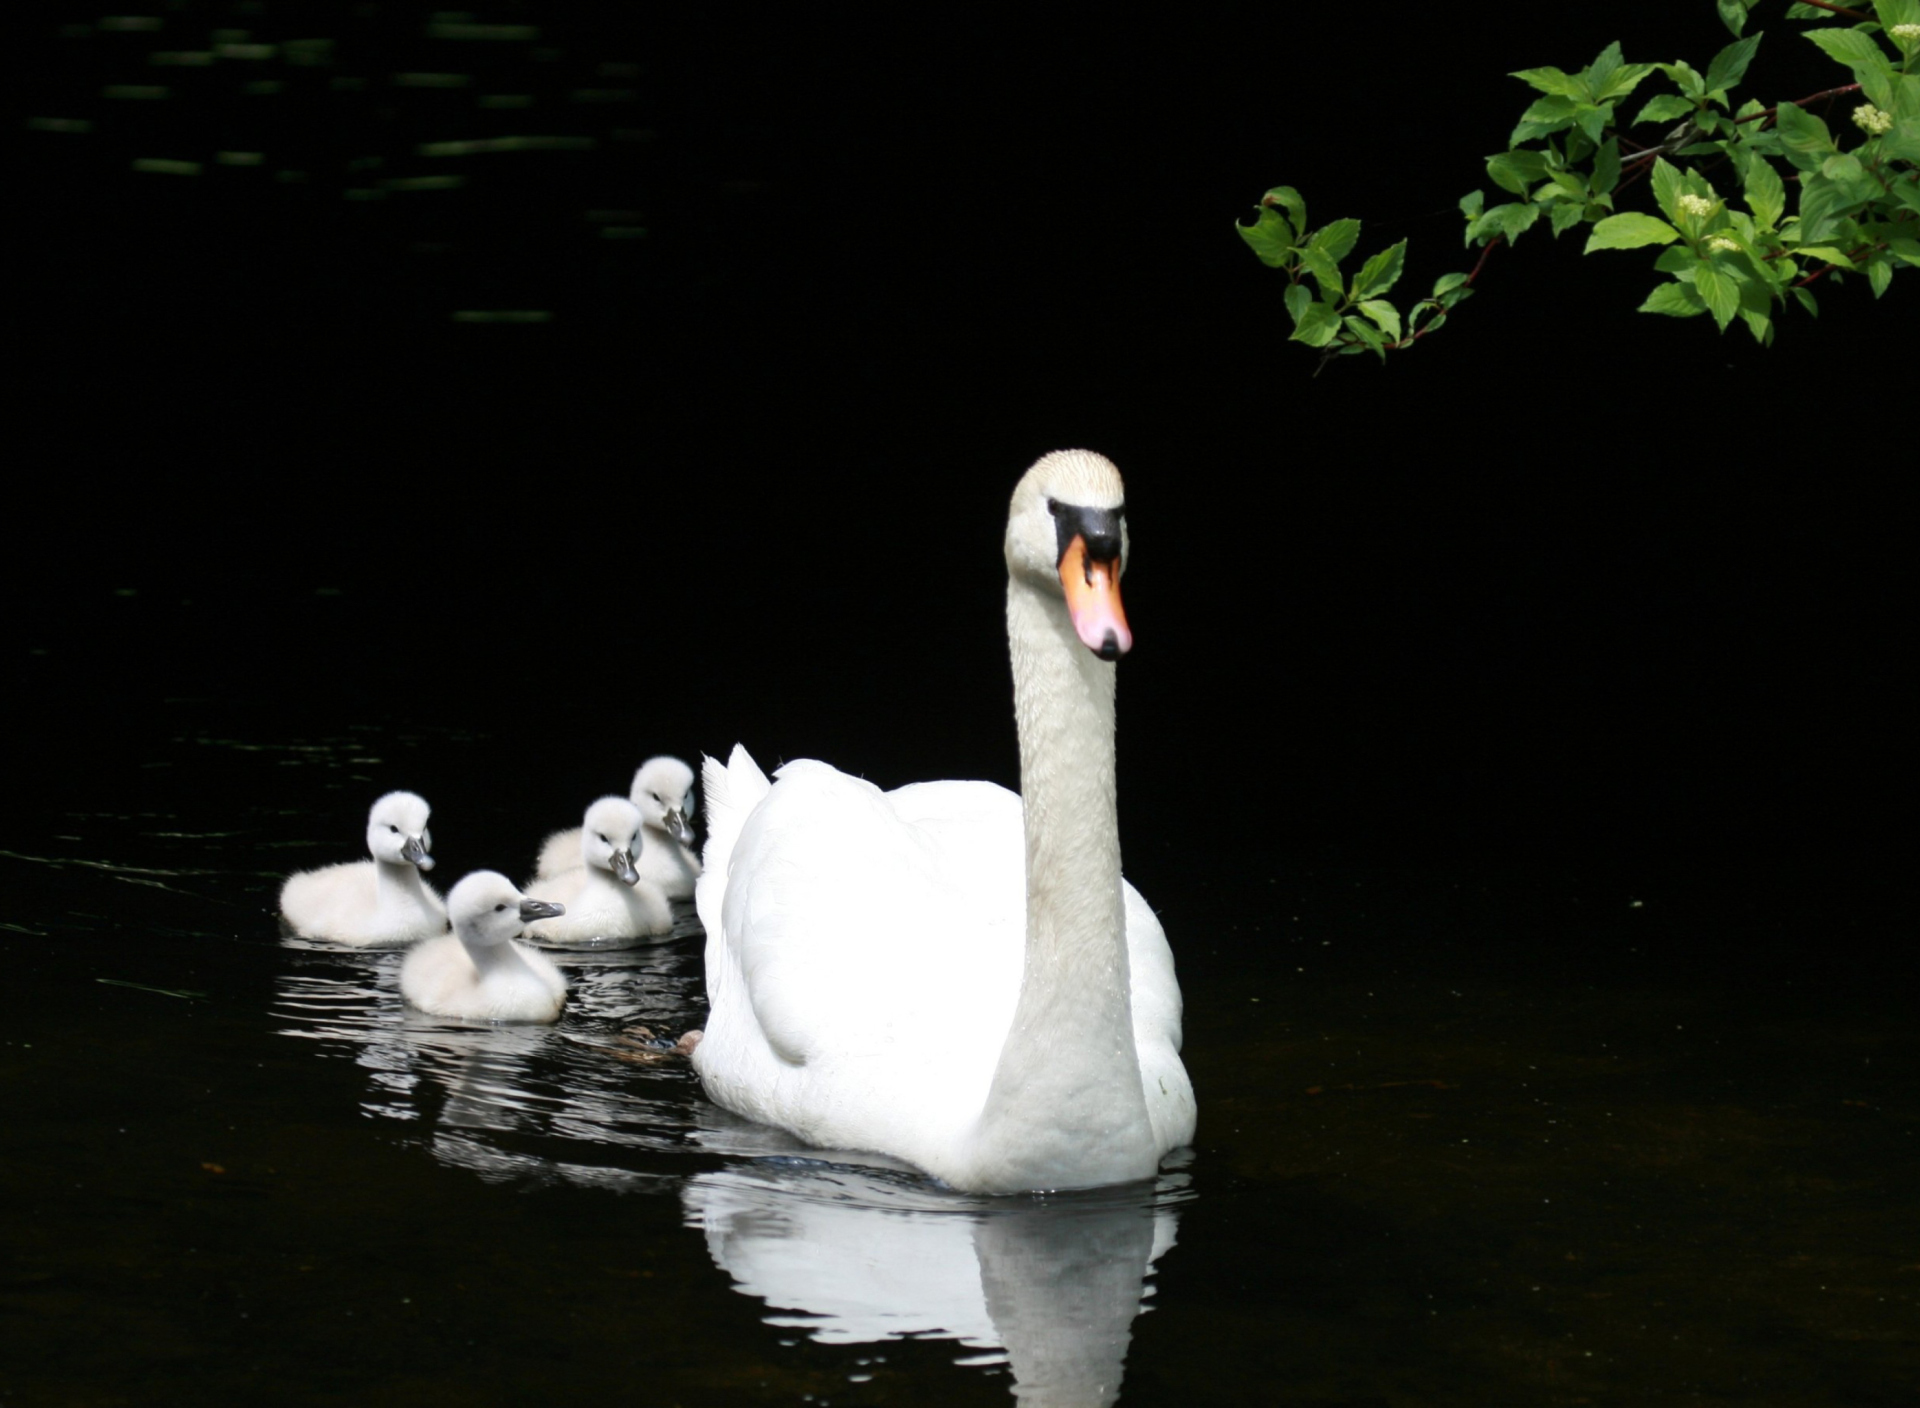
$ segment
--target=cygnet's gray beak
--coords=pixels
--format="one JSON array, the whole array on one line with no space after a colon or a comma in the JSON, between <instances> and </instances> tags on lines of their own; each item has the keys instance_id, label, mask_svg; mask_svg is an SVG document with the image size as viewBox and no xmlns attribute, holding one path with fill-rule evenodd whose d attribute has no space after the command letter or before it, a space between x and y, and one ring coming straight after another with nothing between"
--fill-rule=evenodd
<instances>
[{"instance_id":1,"label":"cygnet's gray beak","mask_svg":"<svg viewBox=\"0 0 1920 1408\"><path fill-rule=\"evenodd\" d=\"M412 836L407 839L402 852L402 860L413 864L422 871L431 871L436 863L428 853L423 838L419 836Z\"/></svg>"},{"instance_id":2,"label":"cygnet's gray beak","mask_svg":"<svg viewBox=\"0 0 1920 1408\"><path fill-rule=\"evenodd\" d=\"M531 922L536 920L561 916L565 913L565 904L523 897L519 906L519 916L523 922Z\"/></svg>"},{"instance_id":3,"label":"cygnet's gray beak","mask_svg":"<svg viewBox=\"0 0 1920 1408\"><path fill-rule=\"evenodd\" d=\"M631 852L624 850L615 850L609 859L609 868L623 884L633 886L639 878L633 863Z\"/></svg>"},{"instance_id":4,"label":"cygnet's gray beak","mask_svg":"<svg viewBox=\"0 0 1920 1408\"><path fill-rule=\"evenodd\" d=\"M681 809L676 808L668 811L664 819L665 826L670 835L680 844L690 846L693 841L693 832Z\"/></svg>"}]
</instances>

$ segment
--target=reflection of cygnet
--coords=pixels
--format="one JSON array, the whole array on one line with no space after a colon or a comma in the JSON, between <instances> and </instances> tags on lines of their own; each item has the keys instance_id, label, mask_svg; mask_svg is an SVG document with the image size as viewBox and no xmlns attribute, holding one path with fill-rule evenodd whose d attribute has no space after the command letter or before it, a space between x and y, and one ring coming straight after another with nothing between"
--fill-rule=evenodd
<instances>
[{"instance_id":1,"label":"reflection of cygnet","mask_svg":"<svg viewBox=\"0 0 1920 1408\"><path fill-rule=\"evenodd\" d=\"M566 992L566 980L545 956L514 943L528 922L561 913L561 906L523 896L513 884L497 872L481 871L466 876L450 892L447 903L455 933L421 944L408 955L401 969L400 990L409 1003L433 1015L493 1021L552 1022L558 1017Z\"/></svg>"},{"instance_id":2,"label":"reflection of cygnet","mask_svg":"<svg viewBox=\"0 0 1920 1408\"><path fill-rule=\"evenodd\" d=\"M656 887L639 878L634 858L642 843L642 820L639 808L623 797L604 797L588 807L579 837L579 863L559 875L533 881L528 888L530 895L564 905L564 914L532 926L528 935L537 942L575 943L593 939L626 939L667 935L672 926L672 911L665 897Z\"/></svg>"},{"instance_id":3,"label":"reflection of cygnet","mask_svg":"<svg viewBox=\"0 0 1920 1408\"><path fill-rule=\"evenodd\" d=\"M678 758L662 755L644 761L634 776L629 798L640 810L645 842L633 858L641 879L657 887L671 900L691 900L701 868L692 848L694 770ZM552 834L543 845L536 870L539 877L550 878L579 865L581 834L578 828Z\"/></svg>"},{"instance_id":4,"label":"reflection of cygnet","mask_svg":"<svg viewBox=\"0 0 1920 1408\"><path fill-rule=\"evenodd\" d=\"M289 925L302 936L367 947L400 947L446 931L446 910L438 895L420 877L431 866L428 804L414 792L398 791L383 795L371 808L366 835L373 860L345 863L294 874L285 883L280 896L280 908Z\"/></svg>"}]
</instances>

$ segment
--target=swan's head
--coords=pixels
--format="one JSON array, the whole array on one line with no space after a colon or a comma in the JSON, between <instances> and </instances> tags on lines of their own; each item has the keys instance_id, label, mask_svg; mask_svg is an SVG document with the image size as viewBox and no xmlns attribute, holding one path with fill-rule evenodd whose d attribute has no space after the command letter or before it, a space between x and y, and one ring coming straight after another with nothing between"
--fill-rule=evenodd
<instances>
[{"instance_id":1,"label":"swan's head","mask_svg":"<svg viewBox=\"0 0 1920 1408\"><path fill-rule=\"evenodd\" d=\"M432 870L434 862L430 854L431 838L428 828L430 809L426 801L416 794L405 791L395 791L382 796L373 806L369 815L367 835L368 848L375 858L386 862L413 864L423 871Z\"/></svg>"},{"instance_id":2,"label":"swan's head","mask_svg":"<svg viewBox=\"0 0 1920 1408\"><path fill-rule=\"evenodd\" d=\"M691 819L695 811L692 795L695 776L691 767L678 758L663 755L651 758L642 764L634 776L630 798L640 810L644 825L664 832L683 845L692 845Z\"/></svg>"},{"instance_id":3,"label":"swan's head","mask_svg":"<svg viewBox=\"0 0 1920 1408\"><path fill-rule=\"evenodd\" d=\"M1118 469L1102 456L1085 450L1065 450L1043 456L1023 475L1012 496L1005 548L1010 573L1049 594L1062 597L1079 639L1104 660L1115 660L1131 648L1132 640L1118 592L1128 553L1124 489Z\"/></svg>"},{"instance_id":4,"label":"swan's head","mask_svg":"<svg viewBox=\"0 0 1920 1408\"><path fill-rule=\"evenodd\" d=\"M641 848L641 811L627 798L611 796L601 798L587 808L583 822L582 845L583 864L612 872L623 884L632 885L639 879L632 860Z\"/></svg>"},{"instance_id":5,"label":"swan's head","mask_svg":"<svg viewBox=\"0 0 1920 1408\"><path fill-rule=\"evenodd\" d=\"M448 918L461 942L470 947L498 946L523 935L526 923L563 914L565 906L524 896L505 876L493 871L476 871L464 877L447 895Z\"/></svg>"}]
</instances>

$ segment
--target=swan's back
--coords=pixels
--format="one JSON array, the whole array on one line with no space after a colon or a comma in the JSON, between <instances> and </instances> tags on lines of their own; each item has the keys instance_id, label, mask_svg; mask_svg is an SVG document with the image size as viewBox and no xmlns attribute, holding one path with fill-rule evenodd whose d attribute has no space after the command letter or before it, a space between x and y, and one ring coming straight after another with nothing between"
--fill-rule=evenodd
<instances>
[{"instance_id":1,"label":"swan's back","mask_svg":"<svg viewBox=\"0 0 1920 1408\"><path fill-rule=\"evenodd\" d=\"M709 760L706 776L710 836L700 894L712 1018L692 1059L713 1099L739 1113L788 1128L817 1145L884 1151L941 1174L983 1108L1020 993L1025 949L1025 859L1022 808L1018 796L989 782L919 783L888 793L812 759L788 763L771 786L738 748L728 766ZM1128 886L1129 949L1143 1085L1150 1093L1178 1063L1179 997L1164 933L1144 901ZM1183 1116L1173 1110L1164 1119L1177 1133Z\"/></svg>"}]
</instances>

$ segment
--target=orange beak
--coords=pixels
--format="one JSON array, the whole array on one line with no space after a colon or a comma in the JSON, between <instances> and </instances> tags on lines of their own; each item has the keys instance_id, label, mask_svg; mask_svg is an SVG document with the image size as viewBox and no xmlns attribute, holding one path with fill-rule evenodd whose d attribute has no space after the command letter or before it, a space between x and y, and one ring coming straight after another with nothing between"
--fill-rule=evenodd
<instances>
[{"instance_id":1,"label":"orange beak","mask_svg":"<svg viewBox=\"0 0 1920 1408\"><path fill-rule=\"evenodd\" d=\"M1103 659L1111 661L1130 650L1132 643L1119 592L1119 562L1097 561L1089 558L1083 536L1075 535L1061 560L1059 571L1069 614L1080 640Z\"/></svg>"}]
</instances>

